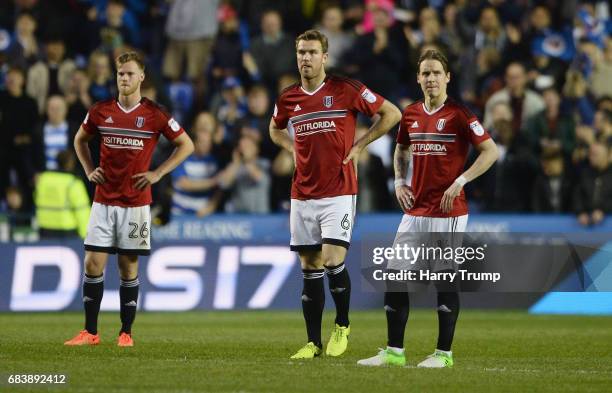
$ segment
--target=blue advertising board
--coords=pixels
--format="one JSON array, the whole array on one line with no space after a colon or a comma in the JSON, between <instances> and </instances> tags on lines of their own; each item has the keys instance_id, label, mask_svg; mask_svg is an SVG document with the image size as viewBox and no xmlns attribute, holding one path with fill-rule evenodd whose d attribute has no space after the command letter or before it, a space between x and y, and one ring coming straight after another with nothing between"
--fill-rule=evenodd
<instances>
[{"instance_id":1,"label":"blue advertising board","mask_svg":"<svg viewBox=\"0 0 612 393\"><path fill-rule=\"evenodd\" d=\"M141 258L139 277L141 282L139 308L154 311L178 311L198 309L288 309L299 308L302 279L297 255L289 250L289 224L287 215L252 216L230 216L216 215L203 220L177 219L167 226L153 229L153 248L150 256ZM0 311L37 311L82 310L81 293L83 250L82 242L77 239L63 242L0 243ZM585 232L612 233L612 220L607 220L604 225L586 230L578 226L573 216L478 215L470 218L468 231L493 232ZM394 232L401 218L399 214L359 215L352 244L347 257L347 265L355 283L352 298L352 307L357 309L380 307L383 295L361 291L358 282L361 239L377 232ZM102 305L102 310L119 310L119 282L115 258L111 257L105 275L105 292ZM589 295L604 297L612 294L608 293L595 293ZM546 313L546 306L533 310ZM582 295L567 292L564 296Z\"/></svg>"}]
</instances>

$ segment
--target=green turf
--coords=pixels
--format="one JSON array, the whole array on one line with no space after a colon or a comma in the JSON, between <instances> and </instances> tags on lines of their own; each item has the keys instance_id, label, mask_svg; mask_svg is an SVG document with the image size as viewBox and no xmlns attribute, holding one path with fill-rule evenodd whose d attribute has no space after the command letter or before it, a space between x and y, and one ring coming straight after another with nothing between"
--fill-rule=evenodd
<instances>
[{"instance_id":1,"label":"green turf","mask_svg":"<svg viewBox=\"0 0 612 393\"><path fill-rule=\"evenodd\" d=\"M523 312L467 311L461 313L454 345L454 369L432 370L417 369L413 367L434 349L437 330L435 311L416 311L412 313L406 337L408 368L366 368L355 365L358 359L374 355L385 342L386 332L383 310L374 312L353 312L349 351L341 358L318 358L311 361L290 361L288 357L304 343L305 335L300 312L230 312L138 313L134 333L136 347L118 348L115 341L119 325L117 312L101 314L100 330L103 343L96 347L64 347L62 342L77 332L83 323L81 313L0 314L0 374L5 379L9 373L65 373L69 378L67 386L49 388L50 391L109 392L327 392L535 392L609 392L612 385L612 317L531 316ZM0 392L40 392L49 389L41 386L8 386L4 380L0 385ZM331 314L326 314L323 332L326 341L332 326Z\"/></svg>"}]
</instances>

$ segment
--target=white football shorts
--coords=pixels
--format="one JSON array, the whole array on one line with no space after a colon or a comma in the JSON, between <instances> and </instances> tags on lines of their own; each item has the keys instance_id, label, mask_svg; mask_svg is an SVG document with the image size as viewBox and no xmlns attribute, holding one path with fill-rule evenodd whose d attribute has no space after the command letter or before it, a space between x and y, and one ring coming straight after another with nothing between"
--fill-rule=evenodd
<instances>
[{"instance_id":1,"label":"white football shorts","mask_svg":"<svg viewBox=\"0 0 612 393\"><path fill-rule=\"evenodd\" d=\"M292 251L322 250L322 244L329 244L338 245L348 249L350 244L356 209L356 195L343 195L318 199L303 200L291 199L290 222L290 228L291 236L290 247Z\"/></svg>"},{"instance_id":2,"label":"white football shorts","mask_svg":"<svg viewBox=\"0 0 612 393\"><path fill-rule=\"evenodd\" d=\"M149 205L134 207L123 207L106 205L94 202L91 210L86 237L84 243L85 250L91 251L104 252L111 254L134 255L149 255L151 242L150 237L151 218Z\"/></svg>"},{"instance_id":3,"label":"white football shorts","mask_svg":"<svg viewBox=\"0 0 612 393\"><path fill-rule=\"evenodd\" d=\"M404 214L401 222L398 228L393 247L395 248L399 245L402 249L405 246L416 249L421 248L434 247L444 251L447 247L461 247L463 240L463 233L467 227L468 215L464 215L455 217L433 217L415 216ZM458 264L437 258L439 254L430 249L431 256L427 258L421 258L417 261L402 259L389 259L387 268L393 270L421 270L428 269L434 272L446 270L458 270ZM413 252L408 255L415 255Z\"/></svg>"}]
</instances>

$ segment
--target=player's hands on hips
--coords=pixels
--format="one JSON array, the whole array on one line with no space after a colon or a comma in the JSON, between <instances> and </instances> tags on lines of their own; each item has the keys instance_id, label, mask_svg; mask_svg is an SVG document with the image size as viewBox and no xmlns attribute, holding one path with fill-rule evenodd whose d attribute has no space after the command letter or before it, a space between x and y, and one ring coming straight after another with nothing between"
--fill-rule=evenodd
<instances>
[{"instance_id":1,"label":"player's hands on hips","mask_svg":"<svg viewBox=\"0 0 612 393\"><path fill-rule=\"evenodd\" d=\"M406 213L413 206L415 198L411 187L405 184L395 188L396 196L402 210Z\"/></svg>"},{"instance_id":2,"label":"player's hands on hips","mask_svg":"<svg viewBox=\"0 0 612 393\"><path fill-rule=\"evenodd\" d=\"M349 153L343 161L343 165L349 163L352 159L354 165L355 173L357 173L357 169L358 163L359 154L361 153L362 149L359 145L354 145L349 152Z\"/></svg>"},{"instance_id":3,"label":"player's hands on hips","mask_svg":"<svg viewBox=\"0 0 612 393\"><path fill-rule=\"evenodd\" d=\"M463 187L462 185L454 181L449 188L445 192L441 200L440 207L443 213L449 213L452 211L454 199L459 195Z\"/></svg>"},{"instance_id":4,"label":"player's hands on hips","mask_svg":"<svg viewBox=\"0 0 612 393\"><path fill-rule=\"evenodd\" d=\"M93 183L96 184L101 184L105 182L104 172L102 168L101 167L97 167L91 172L87 175L88 180Z\"/></svg>"},{"instance_id":5,"label":"player's hands on hips","mask_svg":"<svg viewBox=\"0 0 612 393\"><path fill-rule=\"evenodd\" d=\"M352 160L356 162L362 150L361 146L355 145L354 145L349 152L349 153L343 161L343 164L347 164L348 162Z\"/></svg>"},{"instance_id":6,"label":"player's hands on hips","mask_svg":"<svg viewBox=\"0 0 612 393\"><path fill-rule=\"evenodd\" d=\"M151 185L156 183L160 180L161 176L156 172L152 171L148 171L143 173L139 173L132 176L133 179L137 179L135 183L135 188L139 189L143 189Z\"/></svg>"}]
</instances>

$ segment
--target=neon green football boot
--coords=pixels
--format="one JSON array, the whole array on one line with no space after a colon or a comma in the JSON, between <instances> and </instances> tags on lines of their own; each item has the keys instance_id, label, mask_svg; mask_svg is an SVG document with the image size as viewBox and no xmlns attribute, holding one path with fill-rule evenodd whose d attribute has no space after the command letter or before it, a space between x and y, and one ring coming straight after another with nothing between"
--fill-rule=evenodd
<instances>
[{"instance_id":1,"label":"neon green football boot","mask_svg":"<svg viewBox=\"0 0 612 393\"><path fill-rule=\"evenodd\" d=\"M326 348L326 355L336 357L342 355L346 351L348 344L348 337L350 334L350 327L343 327L336 324L331 333L330 339Z\"/></svg>"},{"instance_id":2,"label":"neon green football boot","mask_svg":"<svg viewBox=\"0 0 612 393\"><path fill-rule=\"evenodd\" d=\"M305 346L298 350L290 359L312 359L318 356L322 353L322 349L320 348L312 342L308 342Z\"/></svg>"}]
</instances>

